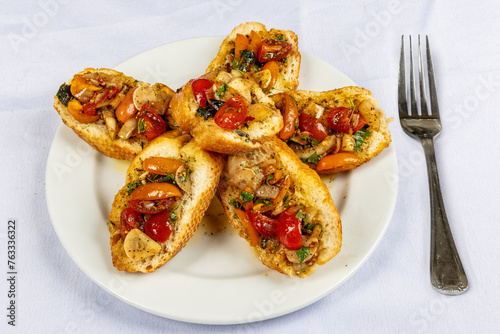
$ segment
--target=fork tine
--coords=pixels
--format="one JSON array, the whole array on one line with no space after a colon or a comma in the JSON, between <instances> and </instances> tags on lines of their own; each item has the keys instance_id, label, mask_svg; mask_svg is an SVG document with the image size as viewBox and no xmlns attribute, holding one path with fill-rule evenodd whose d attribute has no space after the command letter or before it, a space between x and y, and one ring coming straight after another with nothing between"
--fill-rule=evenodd
<instances>
[{"instance_id":1,"label":"fork tine","mask_svg":"<svg viewBox=\"0 0 500 334\"><path fill-rule=\"evenodd\" d=\"M428 36L426 34L426 43L427 63L429 82L429 86L431 106L431 112L432 116L437 117L439 117L439 110L437 96L435 81L434 72L431 54Z\"/></svg>"},{"instance_id":2,"label":"fork tine","mask_svg":"<svg viewBox=\"0 0 500 334\"><path fill-rule=\"evenodd\" d=\"M423 62L421 50L420 35L418 35L418 42L419 64L419 80L420 92L421 106L420 104L421 110L421 115L423 116L427 116L428 114L428 110L426 98L425 82L425 78L423 72Z\"/></svg>"},{"instance_id":3,"label":"fork tine","mask_svg":"<svg viewBox=\"0 0 500 334\"><path fill-rule=\"evenodd\" d=\"M412 116L417 116L418 114L417 104L416 100L415 89L414 74L413 55L412 46L411 35L409 36L410 56L410 107L410 111Z\"/></svg>"},{"instance_id":4,"label":"fork tine","mask_svg":"<svg viewBox=\"0 0 500 334\"><path fill-rule=\"evenodd\" d=\"M398 91L399 118L408 117L408 109L407 100L406 87L405 68L405 64L404 39L404 35L402 35L401 40L400 65L399 63Z\"/></svg>"}]
</instances>

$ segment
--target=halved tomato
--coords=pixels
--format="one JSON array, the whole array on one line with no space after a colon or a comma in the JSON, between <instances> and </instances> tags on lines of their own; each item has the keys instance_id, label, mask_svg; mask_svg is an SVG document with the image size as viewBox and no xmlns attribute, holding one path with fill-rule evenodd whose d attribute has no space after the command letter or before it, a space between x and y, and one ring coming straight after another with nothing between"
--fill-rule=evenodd
<instances>
[{"instance_id":1,"label":"halved tomato","mask_svg":"<svg viewBox=\"0 0 500 334\"><path fill-rule=\"evenodd\" d=\"M166 199L172 197L180 197L182 196L181 192L178 187L170 183L162 182L163 183L153 182L142 185L133 190L130 194L130 201L139 200L153 200Z\"/></svg>"},{"instance_id":2,"label":"halved tomato","mask_svg":"<svg viewBox=\"0 0 500 334\"><path fill-rule=\"evenodd\" d=\"M192 80L190 83L194 96L196 101L200 106L205 108L207 105L208 98L207 97L207 92L212 88L213 84L210 80L202 78L197 78L199 79Z\"/></svg>"},{"instance_id":3,"label":"halved tomato","mask_svg":"<svg viewBox=\"0 0 500 334\"><path fill-rule=\"evenodd\" d=\"M278 237L280 241L286 249L293 250L299 250L302 246L302 242L301 227L302 219L296 217L296 213L292 211L291 213L289 209L279 215L277 222L277 229Z\"/></svg>"},{"instance_id":4,"label":"halved tomato","mask_svg":"<svg viewBox=\"0 0 500 334\"><path fill-rule=\"evenodd\" d=\"M148 140L151 140L157 137L166 131L166 123L160 115L152 106L148 104L144 104L141 109L137 114L138 126L137 133L137 137Z\"/></svg>"},{"instance_id":5,"label":"halved tomato","mask_svg":"<svg viewBox=\"0 0 500 334\"><path fill-rule=\"evenodd\" d=\"M314 117L308 114L301 113L299 117L299 128L301 132L309 132L311 135L311 137L319 141L323 141L327 137L327 133L322 123Z\"/></svg>"},{"instance_id":6,"label":"halved tomato","mask_svg":"<svg viewBox=\"0 0 500 334\"><path fill-rule=\"evenodd\" d=\"M144 229L144 218L142 214L127 206L121 213L120 222L120 231L122 239L124 240L129 231L135 228L139 228L142 232Z\"/></svg>"},{"instance_id":7,"label":"halved tomato","mask_svg":"<svg viewBox=\"0 0 500 334\"><path fill-rule=\"evenodd\" d=\"M136 211L145 214L155 214L164 211L169 208L173 201L169 198L165 199L153 200L132 200L128 201L130 207Z\"/></svg>"},{"instance_id":8,"label":"halved tomato","mask_svg":"<svg viewBox=\"0 0 500 334\"><path fill-rule=\"evenodd\" d=\"M185 164L178 160L162 157L151 157L143 160L143 170L148 171L155 174L166 175L171 174L175 174L179 167Z\"/></svg>"},{"instance_id":9,"label":"halved tomato","mask_svg":"<svg viewBox=\"0 0 500 334\"><path fill-rule=\"evenodd\" d=\"M246 118L247 112L247 108L244 99L238 95L235 95L232 97L221 106L215 115L214 118L215 123L222 128L229 129L234 129L243 124Z\"/></svg>"},{"instance_id":10,"label":"halved tomato","mask_svg":"<svg viewBox=\"0 0 500 334\"><path fill-rule=\"evenodd\" d=\"M258 60L261 62L275 61L280 60L287 56L291 52L292 44L285 41L274 39L265 39L261 44L258 51Z\"/></svg>"},{"instance_id":11,"label":"halved tomato","mask_svg":"<svg viewBox=\"0 0 500 334\"><path fill-rule=\"evenodd\" d=\"M282 93L284 94L283 101L283 105L282 112L284 125L282 129L280 130L279 134L279 138L283 140L288 140L293 135L295 131L295 127L299 114L297 106L295 102L291 96L286 93Z\"/></svg>"},{"instance_id":12,"label":"halved tomato","mask_svg":"<svg viewBox=\"0 0 500 334\"><path fill-rule=\"evenodd\" d=\"M354 133L363 127L366 123L364 117L358 112L353 112L353 110L345 107L338 107L330 110L327 118L329 126L334 130L343 133Z\"/></svg>"},{"instance_id":13,"label":"halved tomato","mask_svg":"<svg viewBox=\"0 0 500 334\"><path fill-rule=\"evenodd\" d=\"M147 235L153 239L158 242L165 242L171 234L172 230L170 219L170 211L163 211L163 212L153 215L147 220L144 227L144 231Z\"/></svg>"},{"instance_id":14,"label":"halved tomato","mask_svg":"<svg viewBox=\"0 0 500 334\"><path fill-rule=\"evenodd\" d=\"M278 236L277 224L277 220L266 216L259 212L254 212L250 209L246 211L247 215L251 223L260 234L264 237L274 237Z\"/></svg>"}]
</instances>

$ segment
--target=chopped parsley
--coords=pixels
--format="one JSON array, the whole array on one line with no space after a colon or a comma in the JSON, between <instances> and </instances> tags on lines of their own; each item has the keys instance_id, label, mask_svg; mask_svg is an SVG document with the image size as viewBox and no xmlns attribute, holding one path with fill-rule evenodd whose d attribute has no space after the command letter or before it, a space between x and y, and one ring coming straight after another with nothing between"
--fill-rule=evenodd
<instances>
[{"instance_id":1,"label":"chopped parsley","mask_svg":"<svg viewBox=\"0 0 500 334\"><path fill-rule=\"evenodd\" d=\"M255 196L251 193L243 189L240 195L240 199L242 200L242 205L244 205L248 202L249 202L253 201L254 197Z\"/></svg>"},{"instance_id":2,"label":"chopped parsley","mask_svg":"<svg viewBox=\"0 0 500 334\"><path fill-rule=\"evenodd\" d=\"M363 131L363 129L361 129L354 133L354 137L355 141L354 146L356 153L360 153L362 145L367 142L365 140L370 134L371 136L372 131L371 130L367 130Z\"/></svg>"},{"instance_id":3,"label":"chopped parsley","mask_svg":"<svg viewBox=\"0 0 500 334\"><path fill-rule=\"evenodd\" d=\"M311 146L315 146L319 144L320 142L320 141L312 137L306 136L302 136L302 139L308 142Z\"/></svg>"},{"instance_id":4,"label":"chopped parsley","mask_svg":"<svg viewBox=\"0 0 500 334\"><path fill-rule=\"evenodd\" d=\"M305 163L309 163L313 164L317 166L319 161L321 157L315 152L309 157L307 158L299 158Z\"/></svg>"},{"instance_id":5,"label":"chopped parsley","mask_svg":"<svg viewBox=\"0 0 500 334\"><path fill-rule=\"evenodd\" d=\"M250 136L247 132L240 130L238 130L234 129L236 130L232 130L236 133L241 137L245 137L245 142L249 142L250 140Z\"/></svg>"},{"instance_id":6,"label":"chopped parsley","mask_svg":"<svg viewBox=\"0 0 500 334\"><path fill-rule=\"evenodd\" d=\"M238 62L236 58L236 54L231 64L232 67L240 71L244 71L246 72L250 71L251 67L255 62L256 57L254 52L247 50L243 50L241 51L240 52L240 61Z\"/></svg>"},{"instance_id":7,"label":"chopped parsley","mask_svg":"<svg viewBox=\"0 0 500 334\"><path fill-rule=\"evenodd\" d=\"M179 179L183 182L186 182L189 178L191 171L189 167L187 167L187 169L184 175L181 175L183 176Z\"/></svg>"},{"instance_id":8,"label":"chopped parsley","mask_svg":"<svg viewBox=\"0 0 500 334\"><path fill-rule=\"evenodd\" d=\"M218 97L222 99L229 90L229 86L225 83L224 83L217 89L216 93Z\"/></svg>"},{"instance_id":9,"label":"chopped parsley","mask_svg":"<svg viewBox=\"0 0 500 334\"><path fill-rule=\"evenodd\" d=\"M308 248L310 247L303 247L297 250L296 249L296 253L298 257L300 264L302 264L304 260L308 257L310 249Z\"/></svg>"}]
</instances>

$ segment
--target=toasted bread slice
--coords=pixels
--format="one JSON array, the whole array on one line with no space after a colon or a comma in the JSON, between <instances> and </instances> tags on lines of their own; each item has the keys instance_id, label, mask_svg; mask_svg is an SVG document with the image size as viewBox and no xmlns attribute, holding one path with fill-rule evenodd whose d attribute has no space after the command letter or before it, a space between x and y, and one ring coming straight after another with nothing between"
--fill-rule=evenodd
<instances>
[{"instance_id":1,"label":"toasted bread slice","mask_svg":"<svg viewBox=\"0 0 500 334\"><path fill-rule=\"evenodd\" d=\"M274 102L261 89L255 82L240 76L221 71L215 71L203 75L202 78L211 81L213 84L206 96L212 96L209 101L225 102L236 95L244 100L247 112L243 123L232 129L222 128L215 121L216 110L212 107L207 115L200 114L200 107L193 92L192 80L185 84L174 96L170 105L170 113L182 131L190 132L198 144L207 150L225 154L231 154L253 150L260 146L259 140L275 135L283 125L282 117L279 110L275 109ZM211 105L207 101L207 106Z\"/></svg>"},{"instance_id":2,"label":"toasted bread slice","mask_svg":"<svg viewBox=\"0 0 500 334\"><path fill-rule=\"evenodd\" d=\"M288 146L277 138L273 137L263 142L261 147L254 151L230 156L219 185L218 195L231 225L239 231L239 235L247 240L256 252L263 264L284 274L303 278L312 274L318 265L325 264L340 251L342 239L341 220L328 189L316 173L300 160ZM300 219L302 227L300 239L302 247L298 251L287 249L290 245L283 243L293 238L284 232L288 227L282 223L286 222L286 215ZM283 230L285 241L272 229Z\"/></svg>"},{"instance_id":3,"label":"toasted bread slice","mask_svg":"<svg viewBox=\"0 0 500 334\"><path fill-rule=\"evenodd\" d=\"M218 70L230 71L234 69L247 73L261 83L261 87L268 93L275 93L297 89L299 82L299 75L301 56L298 47L298 40L297 36L293 31L273 29L268 30L264 24L253 22L249 22L238 25L225 39L222 43L216 56L207 68L207 72ZM268 77L265 73L259 73L265 64L257 61L250 61L250 66L239 66L234 62L235 58L235 42L238 34L244 35L253 46L251 44L246 50L253 50L253 55L257 60L258 56L258 51L260 43L252 40L252 30L256 33L261 42L268 39L289 43L291 50L289 54L284 58L276 61L278 63L279 73L276 77L274 82L271 86Z\"/></svg>"},{"instance_id":4,"label":"toasted bread slice","mask_svg":"<svg viewBox=\"0 0 500 334\"><path fill-rule=\"evenodd\" d=\"M221 155L203 150L188 134L184 134L179 130L173 130L165 133L151 142L135 157L127 171L125 185L115 197L109 217L110 242L113 265L119 270L145 273L154 271L167 262L183 248L198 227L214 195L224 163L224 159ZM171 227L172 231L167 240L163 242L154 241L154 236L147 235L148 221L147 219L143 231L136 227L127 232L127 226L122 226L121 216L124 209L131 207L129 200L134 193L131 188L139 189L143 184L149 185L153 184L145 175L144 160L155 157L168 158L178 161L189 172L179 175L180 167L175 178L176 186L180 188L182 195L171 204L167 210L170 215Z\"/></svg>"},{"instance_id":5,"label":"toasted bread slice","mask_svg":"<svg viewBox=\"0 0 500 334\"><path fill-rule=\"evenodd\" d=\"M351 86L324 92L316 92L300 90L289 93L296 104L299 114L306 114L322 127L326 138L317 141L312 130L308 130L304 124L298 124L297 129L293 136L287 140L288 145L292 148L301 160L307 163L320 174L326 174L336 172L351 170L367 162L388 147L391 141L391 135L389 129L389 123L393 120L387 118L384 112L380 107L378 102L369 90L355 86ZM355 114L359 113L366 124L355 133L344 133L333 130L330 126L328 119L330 111L338 107L345 107ZM283 98L283 94L273 96L275 104L283 109L281 102ZM312 124L311 120L305 120L302 122Z\"/></svg>"},{"instance_id":6,"label":"toasted bread slice","mask_svg":"<svg viewBox=\"0 0 500 334\"><path fill-rule=\"evenodd\" d=\"M117 71L109 69L98 69L88 68L76 74L67 84L63 84L54 98L54 106L65 124L72 129L81 138L97 150L112 158L127 160L132 160L149 141L145 136L137 133L137 125L138 111L144 104L150 104L161 116L168 128L176 128L175 123L168 113L168 109L170 101L175 92L165 85L161 84L150 84L138 81ZM86 103L94 101L107 92L110 87L110 98L106 98L96 107L95 116L88 116L83 110ZM130 111L136 113L132 116L123 116L123 112L118 116L117 108L123 111L126 106L128 100Z\"/></svg>"}]
</instances>

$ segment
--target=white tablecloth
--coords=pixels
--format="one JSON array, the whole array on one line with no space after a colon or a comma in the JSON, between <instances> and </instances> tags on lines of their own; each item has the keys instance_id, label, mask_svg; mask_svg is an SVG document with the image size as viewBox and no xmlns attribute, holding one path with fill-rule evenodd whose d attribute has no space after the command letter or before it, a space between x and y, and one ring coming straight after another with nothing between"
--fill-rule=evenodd
<instances>
[{"instance_id":1,"label":"white tablecloth","mask_svg":"<svg viewBox=\"0 0 500 334\"><path fill-rule=\"evenodd\" d=\"M497 314L500 306L499 251L500 220L495 213L499 205L500 178L498 144L500 92L500 19L500 2L494 1L326 1L271 1L255 2L238 0L145 2L40 0L36 1L1 1L0 20L2 88L0 92L1 155L0 174L3 178L0 194L0 307L0 332L39 333L214 333L225 332L386 333L498 333L500 325ZM142 51L170 42L200 36L227 35L234 26L247 21L260 21L268 26L294 30L298 35L301 49L317 56L345 73L359 85L370 89L395 121L390 125L399 163L399 194L392 220L378 248L362 268L340 287L316 303L287 315L250 325L209 326L181 322L153 315L129 305L103 291L74 264L61 244L52 226L46 204L44 178L47 155L61 120L52 107L54 92L60 84L85 67L112 67ZM435 142L444 199L455 240L470 281L470 290L460 296L444 296L432 289L429 279L429 200L426 170L421 144L402 133L397 116L397 76L401 34L429 34L433 52L444 131ZM17 220L17 299L16 328L8 325L7 223L10 218Z\"/></svg>"}]
</instances>

